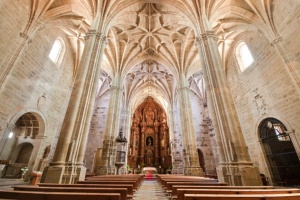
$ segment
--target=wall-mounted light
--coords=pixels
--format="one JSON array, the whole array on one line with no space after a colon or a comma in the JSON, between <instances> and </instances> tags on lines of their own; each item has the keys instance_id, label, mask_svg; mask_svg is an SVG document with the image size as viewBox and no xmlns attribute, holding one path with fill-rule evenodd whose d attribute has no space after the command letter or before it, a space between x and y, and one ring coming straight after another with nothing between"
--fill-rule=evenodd
<instances>
[{"instance_id":1,"label":"wall-mounted light","mask_svg":"<svg viewBox=\"0 0 300 200\"><path fill-rule=\"evenodd\" d=\"M8 138L12 138L14 134L13 132L10 132L8 136Z\"/></svg>"}]
</instances>

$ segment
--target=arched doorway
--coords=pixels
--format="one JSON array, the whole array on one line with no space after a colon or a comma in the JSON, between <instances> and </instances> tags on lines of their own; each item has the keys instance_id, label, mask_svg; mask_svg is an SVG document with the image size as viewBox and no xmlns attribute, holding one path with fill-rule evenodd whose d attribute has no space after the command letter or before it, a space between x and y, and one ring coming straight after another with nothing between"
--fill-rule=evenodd
<instances>
[{"instance_id":1,"label":"arched doorway","mask_svg":"<svg viewBox=\"0 0 300 200\"><path fill-rule=\"evenodd\" d=\"M201 150L201 149L198 148L197 151L198 153L199 163L204 173L206 172L205 167L205 161L203 153Z\"/></svg>"},{"instance_id":2,"label":"arched doorway","mask_svg":"<svg viewBox=\"0 0 300 200\"><path fill-rule=\"evenodd\" d=\"M134 113L132 126L131 131L129 149L129 153L127 161L130 168L135 169L134 171L140 171L142 167L156 167L159 174L160 173L165 173L168 168L171 168L172 163L170 154L169 131L165 112L159 104L151 97L147 97L143 103L139 106Z\"/></svg>"},{"instance_id":3,"label":"arched doorway","mask_svg":"<svg viewBox=\"0 0 300 200\"><path fill-rule=\"evenodd\" d=\"M300 162L290 137L284 124L280 121L274 118L267 118L261 122L259 128L259 132L266 159L268 163L270 170L272 174L273 183L276 185L285 185L283 186L300 185Z\"/></svg>"},{"instance_id":4,"label":"arched doorway","mask_svg":"<svg viewBox=\"0 0 300 200\"><path fill-rule=\"evenodd\" d=\"M43 118L39 114L32 112L28 112L21 115L16 114L10 121L10 127L6 131L9 136L3 139L6 139L0 142L4 144L1 153L1 160L7 160L9 164L6 165L4 170L2 174L4 178L22 178L22 171L24 174L24 168L26 168L25 172L35 170L38 172L41 160L37 158L42 142L43 141L40 136L44 134L45 129L43 128L45 127Z\"/></svg>"}]
</instances>

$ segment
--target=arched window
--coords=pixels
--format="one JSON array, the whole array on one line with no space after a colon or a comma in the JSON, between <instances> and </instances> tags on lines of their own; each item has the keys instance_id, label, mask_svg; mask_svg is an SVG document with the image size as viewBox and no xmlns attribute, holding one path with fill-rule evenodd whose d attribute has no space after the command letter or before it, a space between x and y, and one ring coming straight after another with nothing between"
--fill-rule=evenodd
<instances>
[{"instance_id":1,"label":"arched window","mask_svg":"<svg viewBox=\"0 0 300 200\"><path fill-rule=\"evenodd\" d=\"M56 39L54 43L53 44L53 45L49 54L49 58L56 64L59 65L62 60L65 48L63 40L61 38L57 38L59 39Z\"/></svg>"},{"instance_id":2,"label":"arched window","mask_svg":"<svg viewBox=\"0 0 300 200\"><path fill-rule=\"evenodd\" d=\"M252 61L254 61L251 53L248 47L245 42L240 42L237 46L236 51L236 55L241 72L242 72L254 62Z\"/></svg>"}]
</instances>

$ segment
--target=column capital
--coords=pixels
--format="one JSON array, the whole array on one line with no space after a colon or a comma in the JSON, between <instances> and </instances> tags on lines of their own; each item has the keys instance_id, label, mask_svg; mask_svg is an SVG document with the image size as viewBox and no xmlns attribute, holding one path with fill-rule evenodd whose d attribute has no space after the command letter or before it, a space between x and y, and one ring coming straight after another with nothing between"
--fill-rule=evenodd
<instances>
[{"instance_id":1,"label":"column capital","mask_svg":"<svg viewBox=\"0 0 300 200\"><path fill-rule=\"evenodd\" d=\"M190 88L188 87L182 87L178 88L178 91L182 91L185 90L190 91Z\"/></svg>"},{"instance_id":2,"label":"column capital","mask_svg":"<svg viewBox=\"0 0 300 200\"><path fill-rule=\"evenodd\" d=\"M207 39L211 38L216 41L218 40L218 38L214 32L215 31L206 31L205 33L201 34L202 41L203 40L209 40Z\"/></svg>"},{"instance_id":3,"label":"column capital","mask_svg":"<svg viewBox=\"0 0 300 200\"><path fill-rule=\"evenodd\" d=\"M201 45L202 42L209 39L210 38L211 38L216 41L218 41L218 37L217 36L214 32L215 31L206 31L206 32L197 37L195 37L194 43L197 47L201 47L198 45Z\"/></svg>"},{"instance_id":4,"label":"column capital","mask_svg":"<svg viewBox=\"0 0 300 200\"><path fill-rule=\"evenodd\" d=\"M94 36L98 39L100 39L104 37L102 33L97 31L98 30L92 29L88 30L88 31L84 37L85 42L86 41L90 39L90 37Z\"/></svg>"},{"instance_id":5,"label":"column capital","mask_svg":"<svg viewBox=\"0 0 300 200\"><path fill-rule=\"evenodd\" d=\"M122 89L120 87L116 86L111 86L110 89L112 91L117 90L118 91L122 91Z\"/></svg>"},{"instance_id":6,"label":"column capital","mask_svg":"<svg viewBox=\"0 0 300 200\"><path fill-rule=\"evenodd\" d=\"M278 37L276 38L271 42L271 46L273 46L279 43L280 42L282 42L282 37Z\"/></svg>"}]
</instances>

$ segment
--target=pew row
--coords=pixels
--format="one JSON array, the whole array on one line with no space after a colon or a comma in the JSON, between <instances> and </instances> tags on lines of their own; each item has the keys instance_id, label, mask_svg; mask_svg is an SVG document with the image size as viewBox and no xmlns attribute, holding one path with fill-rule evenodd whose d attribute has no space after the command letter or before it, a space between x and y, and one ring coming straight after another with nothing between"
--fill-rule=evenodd
<instances>
[{"instance_id":1,"label":"pew row","mask_svg":"<svg viewBox=\"0 0 300 200\"><path fill-rule=\"evenodd\" d=\"M271 194L285 194L296 193L300 194L300 189L293 188L290 188L286 189L271 189L267 190L263 189L250 189L252 190L246 189L201 189L178 189L177 192L177 200L184 200L184 195L187 194L230 194L234 194L243 195L243 194L251 196L252 195L260 194L264 195Z\"/></svg>"},{"instance_id":2,"label":"pew row","mask_svg":"<svg viewBox=\"0 0 300 200\"><path fill-rule=\"evenodd\" d=\"M119 193L120 195L120 200L127 200L128 198L127 193L127 189L125 188L98 188L78 187L45 187L27 186L15 186L14 189L14 191L24 191L43 192L53 192L78 193Z\"/></svg>"},{"instance_id":3,"label":"pew row","mask_svg":"<svg viewBox=\"0 0 300 200\"><path fill-rule=\"evenodd\" d=\"M294 193L290 194L271 194L243 195L234 195L214 194L185 194L184 196L184 200L299 200L300 198L300 194L298 193Z\"/></svg>"},{"instance_id":4,"label":"pew row","mask_svg":"<svg viewBox=\"0 0 300 200\"><path fill-rule=\"evenodd\" d=\"M105 200L120 200L120 194L118 193L79 193L59 192L43 192L23 191L18 191L0 190L0 199L7 199L28 200L78 200L86 199L91 200L100 200L98 199Z\"/></svg>"},{"instance_id":5,"label":"pew row","mask_svg":"<svg viewBox=\"0 0 300 200\"><path fill-rule=\"evenodd\" d=\"M225 189L259 189L261 190L274 189L274 186L210 186L188 185L173 185L172 188L172 193L167 196L172 196L172 198L177 199L177 190L180 189L216 189L220 190Z\"/></svg>"},{"instance_id":6,"label":"pew row","mask_svg":"<svg viewBox=\"0 0 300 200\"><path fill-rule=\"evenodd\" d=\"M133 196L133 185L129 184L63 184L45 183L41 183L37 185L40 187L68 187L66 188L72 187L89 188L126 188L127 190L127 197L131 199Z\"/></svg>"}]
</instances>

